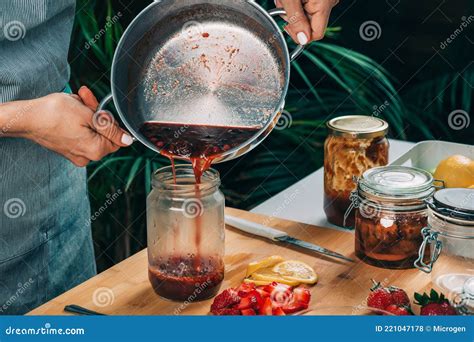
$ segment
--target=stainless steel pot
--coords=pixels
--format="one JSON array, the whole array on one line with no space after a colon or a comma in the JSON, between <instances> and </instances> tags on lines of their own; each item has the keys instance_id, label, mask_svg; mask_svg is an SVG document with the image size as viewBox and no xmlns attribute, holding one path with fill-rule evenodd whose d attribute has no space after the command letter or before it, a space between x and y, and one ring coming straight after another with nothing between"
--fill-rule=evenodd
<instances>
[{"instance_id":1,"label":"stainless steel pot","mask_svg":"<svg viewBox=\"0 0 474 342\"><path fill-rule=\"evenodd\" d=\"M268 12L253 1L188 0L184 1L164 1L153 2L139 14L128 27L118 45L113 61L111 73L112 93L101 102L99 110L103 110L108 103L113 100L121 120L135 138L154 151L161 152L160 148L147 139L140 131L145 122L254 127L260 128L253 138L219 156L213 162L220 162L238 157L254 148L270 133L277 123L283 110L290 79L290 63L302 52L303 47L299 46L290 54L284 37L279 27L272 17L285 14L284 9L275 9Z\"/></svg>"}]
</instances>

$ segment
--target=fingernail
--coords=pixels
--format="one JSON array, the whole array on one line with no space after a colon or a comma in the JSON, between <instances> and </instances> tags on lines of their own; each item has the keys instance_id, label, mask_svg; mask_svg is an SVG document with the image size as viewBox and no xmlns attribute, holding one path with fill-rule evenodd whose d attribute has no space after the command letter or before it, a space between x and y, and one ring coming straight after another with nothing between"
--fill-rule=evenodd
<instances>
[{"instance_id":1,"label":"fingernail","mask_svg":"<svg viewBox=\"0 0 474 342\"><path fill-rule=\"evenodd\" d=\"M303 32L299 32L297 35L297 37L299 44L304 45L306 45L308 43L308 39L305 33Z\"/></svg>"},{"instance_id":2,"label":"fingernail","mask_svg":"<svg viewBox=\"0 0 474 342\"><path fill-rule=\"evenodd\" d=\"M123 134L121 140L121 141L124 145L128 146L132 145L134 141L132 137L131 136L127 134Z\"/></svg>"}]
</instances>

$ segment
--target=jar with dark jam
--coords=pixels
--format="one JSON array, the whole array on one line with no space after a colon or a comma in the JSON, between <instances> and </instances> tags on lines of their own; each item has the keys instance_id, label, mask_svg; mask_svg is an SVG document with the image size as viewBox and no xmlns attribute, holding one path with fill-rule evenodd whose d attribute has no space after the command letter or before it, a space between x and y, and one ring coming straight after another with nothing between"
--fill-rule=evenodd
<instances>
[{"instance_id":1,"label":"jar with dark jam","mask_svg":"<svg viewBox=\"0 0 474 342\"><path fill-rule=\"evenodd\" d=\"M153 177L153 189L147 199L147 224L148 258L149 263L148 272L150 282L155 292L162 297L171 300L193 302L207 299L216 295L224 278L224 249L225 227L224 218L225 198L219 189L220 183L219 173L211 168L202 175L200 184L196 183L195 176L191 165L178 165L174 168L168 167L158 170Z\"/></svg>"},{"instance_id":2,"label":"jar with dark jam","mask_svg":"<svg viewBox=\"0 0 474 342\"><path fill-rule=\"evenodd\" d=\"M352 197L356 209L355 220L355 252L358 258L364 262L374 266L392 269L404 269L413 268L418 255L419 249L423 241L422 230L427 224L428 216L426 200L432 196L435 191L432 175L424 170L401 166L389 166L376 168L366 171L359 180L357 188Z\"/></svg>"},{"instance_id":3,"label":"jar with dark jam","mask_svg":"<svg viewBox=\"0 0 474 342\"><path fill-rule=\"evenodd\" d=\"M347 216L346 222L344 222L344 216L351 203L350 194L357 187L353 177L359 177L367 170L376 167L388 165L389 144L386 135L388 131L388 123L381 119L367 116L344 116L332 120L327 123L329 134L326 140L324 149L325 153L324 162L324 208L328 221L339 226L354 227L354 212Z\"/></svg>"}]
</instances>

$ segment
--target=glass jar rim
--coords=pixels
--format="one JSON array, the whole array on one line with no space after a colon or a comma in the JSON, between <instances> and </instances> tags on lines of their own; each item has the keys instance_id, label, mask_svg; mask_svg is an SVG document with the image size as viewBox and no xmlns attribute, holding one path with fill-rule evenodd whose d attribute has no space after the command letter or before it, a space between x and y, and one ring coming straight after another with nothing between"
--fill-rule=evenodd
<instances>
[{"instance_id":1,"label":"glass jar rim","mask_svg":"<svg viewBox=\"0 0 474 342\"><path fill-rule=\"evenodd\" d=\"M424 170L416 168L403 166L389 165L390 166L377 167L367 170L358 181L358 186L359 192L367 198L371 198L383 201L392 201L396 202L409 201L423 201L431 197L435 191L434 179L431 174Z\"/></svg>"},{"instance_id":2,"label":"glass jar rim","mask_svg":"<svg viewBox=\"0 0 474 342\"><path fill-rule=\"evenodd\" d=\"M389 127L388 123L383 119L376 117L364 115L348 115L335 118L327 122L326 125L331 135L349 138L364 139L383 137L387 135Z\"/></svg>"},{"instance_id":3,"label":"glass jar rim","mask_svg":"<svg viewBox=\"0 0 474 342\"><path fill-rule=\"evenodd\" d=\"M474 239L474 223L471 221L466 221L451 217L443 215L437 212L428 206L428 214L429 220L428 225L431 230L440 234L444 236L465 239Z\"/></svg>"},{"instance_id":4,"label":"glass jar rim","mask_svg":"<svg viewBox=\"0 0 474 342\"><path fill-rule=\"evenodd\" d=\"M188 164L179 164L174 166L175 173L173 173L173 166L162 167L154 172L152 178L152 187L161 191L168 191L176 193L185 193L198 191L205 192L219 187L221 183L220 177L220 173L216 170L212 168L205 171L201 177L201 183L197 185L194 172L192 165ZM176 184L175 181L175 174L176 176Z\"/></svg>"}]
</instances>

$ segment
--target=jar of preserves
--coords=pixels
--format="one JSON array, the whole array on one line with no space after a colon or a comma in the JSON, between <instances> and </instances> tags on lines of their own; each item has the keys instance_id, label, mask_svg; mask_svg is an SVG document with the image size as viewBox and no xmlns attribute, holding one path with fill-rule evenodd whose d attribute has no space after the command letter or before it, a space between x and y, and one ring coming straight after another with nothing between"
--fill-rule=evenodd
<instances>
[{"instance_id":1,"label":"jar of preserves","mask_svg":"<svg viewBox=\"0 0 474 342\"><path fill-rule=\"evenodd\" d=\"M359 180L357 188L352 195L353 205L356 209L355 220L355 252L358 258L371 265L384 268L397 269L414 268L414 262L417 258L419 248L423 240L421 230L427 225L427 206L425 201L432 196L435 191L434 181L431 174L423 170L410 167L398 166L388 166L371 169L365 172Z\"/></svg>"},{"instance_id":2,"label":"jar of preserves","mask_svg":"<svg viewBox=\"0 0 474 342\"><path fill-rule=\"evenodd\" d=\"M153 189L147 199L147 239L148 243L149 279L153 288L157 294L167 299L192 302L206 299L215 295L218 291L224 276L224 247L225 227L224 218L225 198L219 189L220 183L219 173L212 169L203 174L200 184L196 184L194 173L191 165L177 165L174 170L170 167L162 168L155 173L152 180Z\"/></svg>"},{"instance_id":3,"label":"jar of preserves","mask_svg":"<svg viewBox=\"0 0 474 342\"><path fill-rule=\"evenodd\" d=\"M418 269L431 274L433 284L439 291L445 293L461 314L474 314L474 189L444 189L437 192L428 203L428 226L422 230L424 240L419 252L419 256L415 264ZM427 252L432 256L426 261Z\"/></svg>"},{"instance_id":4,"label":"jar of preserves","mask_svg":"<svg viewBox=\"0 0 474 342\"><path fill-rule=\"evenodd\" d=\"M350 204L350 194L356 187L353 177L360 177L366 170L376 167L388 165L389 142L386 137L389 128L388 123L379 118L366 116L344 116L332 120L327 123L329 134L325 142L324 153L324 208L328 221L339 226L354 227L354 215L349 215L347 220L344 224L344 215Z\"/></svg>"}]
</instances>

